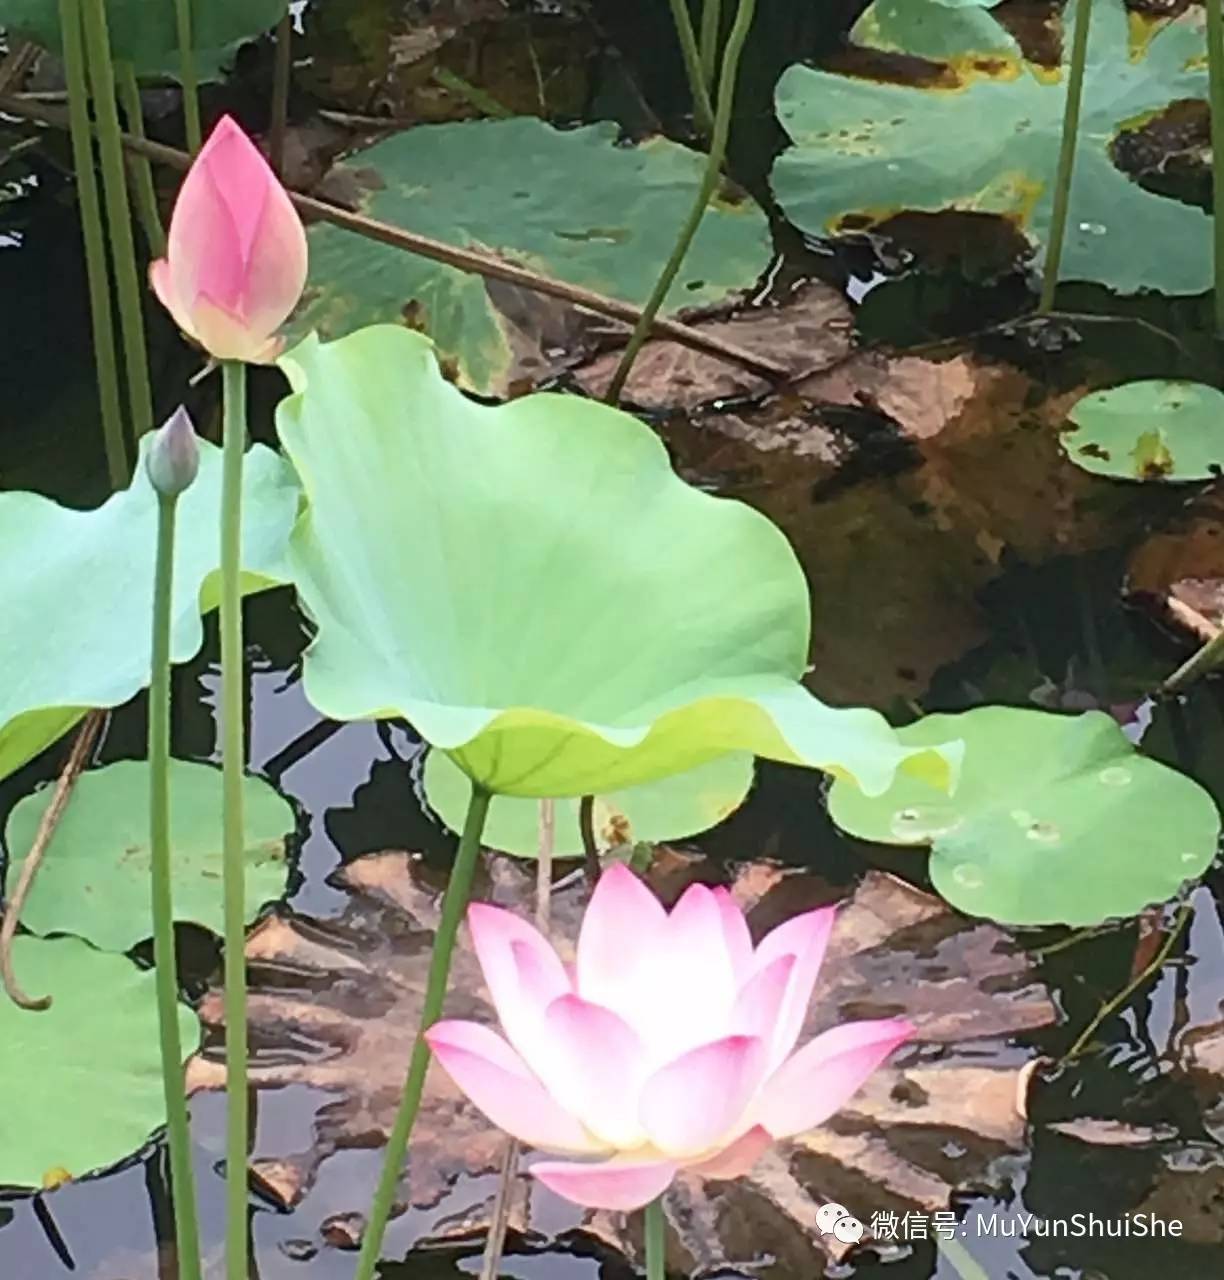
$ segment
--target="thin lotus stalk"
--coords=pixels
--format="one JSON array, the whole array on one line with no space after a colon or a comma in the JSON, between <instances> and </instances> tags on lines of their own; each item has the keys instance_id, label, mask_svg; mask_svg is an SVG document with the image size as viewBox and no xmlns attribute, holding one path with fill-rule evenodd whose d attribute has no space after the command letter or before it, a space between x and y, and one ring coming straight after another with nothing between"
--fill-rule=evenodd
<instances>
[{"instance_id":1,"label":"thin lotus stalk","mask_svg":"<svg viewBox=\"0 0 1224 1280\"><path fill-rule=\"evenodd\" d=\"M740 59L755 14L756 0L739 0L735 18L724 49L718 88L717 109L711 141L703 175L696 198L671 254L644 308L605 395L607 403L616 405L634 364L649 335L655 319L683 264L720 180L728 141Z\"/></svg>"},{"instance_id":2,"label":"thin lotus stalk","mask_svg":"<svg viewBox=\"0 0 1224 1280\"><path fill-rule=\"evenodd\" d=\"M699 133L708 137L713 129L714 111L710 94L703 76L701 55L687 0L669 0L671 10L693 102L694 122Z\"/></svg>"},{"instance_id":3,"label":"thin lotus stalk","mask_svg":"<svg viewBox=\"0 0 1224 1280\"><path fill-rule=\"evenodd\" d=\"M128 485L130 467L125 444L111 298L111 286L89 120L88 92L82 36L80 0L59 0L65 75L67 84L71 142L84 246L95 364L107 467L111 488L116 491Z\"/></svg>"},{"instance_id":4,"label":"thin lotus stalk","mask_svg":"<svg viewBox=\"0 0 1224 1280\"><path fill-rule=\"evenodd\" d=\"M646 1280L665 1280L665 1221L661 1197L649 1203L644 1210L645 1228Z\"/></svg>"},{"instance_id":5,"label":"thin lotus stalk","mask_svg":"<svg viewBox=\"0 0 1224 1280\"><path fill-rule=\"evenodd\" d=\"M221 599L220 603L223 803L224 984L227 1117L226 1164L226 1264L229 1280L247 1280L247 1152L249 1119L246 999L243 781L244 765L243 628L240 571L242 472L247 433L246 410L246 366L240 362L223 362L223 469L221 511Z\"/></svg>"},{"instance_id":6,"label":"thin lotus stalk","mask_svg":"<svg viewBox=\"0 0 1224 1280\"><path fill-rule=\"evenodd\" d=\"M421 1101L430 1052L423 1034L441 1015L457 933L467 907L491 795L482 788L473 786L464 826L444 897L429 970L420 1026L412 1053L404 1090L389 1141L353 1280L373 1280L409 1141Z\"/></svg>"},{"instance_id":7,"label":"thin lotus stalk","mask_svg":"<svg viewBox=\"0 0 1224 1280\"><path fill-rule=\"evenodd\" d=\"M1093 0L1076 0L1074 27L1058 165L1055 183L1049 242L1044 267L1038 314L1052 312L1060 271L1070 205L1070 198L1083 92L1083 88Z\"/></svg>"},{"instance_id":8,"label":"thin lotus stalk","mask_svg":"<svg viewBox=\"0 0 1224 1280\"><path fill-rule=\"evenodd\" d=\"M148 752L150 771L150 843L155 972L163 1082L174 1211L178 1274L181 1280L200 1280L202 1272L189 1121L183 1074L183 1052L178 1017L177 959L173 918L171 865L169 776L171 708L171 623L177 495L159 494L152 637L152 674L149 705Z\"/></svg>"},{"instance_id":9,"label":"thin lotus stalk","mask_svg":"<svg viewBox=\"0 0 1224 1280\"><path fill-rule=\"evenodd\" d=\"M1203 645L1169 676L1160 686L1160 693L1170 695L1179 693L1224 663L1224 629Z\"/></svg>"},{"instance_id":10,"label":"thin lotus stalk","mask_svg":"<svg viewBox=\"0 0 1224 1280\"><path fill-rule=\"evenodd\" d=\"M1224 17L1221 0L1206 0L1212 163L1214 251L1214 315L1217 335L1224 336Z\"/></svg>"},{"instance_id":11,"label":"thin lotus stalk","mask_svg":"<svg viewBox=\"0 0 1224 1280\"><path fill-rule=\"evenodd\" d=\"M164 256L166 249L165 232L161 222L151 164L149 158L130 152L128 160L137 212L143 229L150 255L154 258ZM143 112L137 78L132 64L125 61L116 63L116 74L120 99L130 134L141 139L145 138Z\"/></svg>"},{"instance_id":12,"label":"thin lotus stalk","mask_svg":"<svg viewBox=\"0 0 1224 1280\"><path fill-rule=\"evenodd\" d=\"M275 49L269 135L269 162L277 178L283 178L285 145L288 117L288 100L290 87L292 63L292 42L293 30L291 16L287 9L277 26Z\"/></svg>"},{"instance_id":13,"label":"thin lotus stalk","mask_svg":"<svg viewBox=\"0 0 1224 1280\"><path fill-rule=\"evenodd\" d=\"M515 1138L507 1136L490 1226L480 1270L480 1280L498 1280L508 1226L513 1189L518 1172L521 1146ZM548 936L550 926L552 883L555 848L555 800L546 798L539 801L539 834L537 864L535 909L536 926L544 936Z\"/></svg>"},{"instance_id":14,"label":"thin lotus stalk","mask_svg":"<svg viewBox=\"0 0 1224 1280\"><path fill-rule=\"evenodd\" d=\"M717 55L721 25L722 7L721 0L703 0L702 21L700 36L700 57L703 79L709 90L713 92L717 66Z\"/></svg>"},{"instance_id":15,"label":"thin lotus stalk","mask_svg":"<svg viewBox=\"0 0 1224 1280\"><path fill-rule=\"evenodd\" d=\"M176 29L186 137L189 151L193 154L198 152L202 144L202 130L197 77L195 69L193 49L193 29L191 9L191 0L175 0Z\"/></svg>"},{"instance_id":16,"label":"thin lotus stalk","mask_svg":"<svg viewBox=\"0 0 1224 1280\"><path fill-rule=\"evenodd\" d=\"M85 51L97 125L105 207L120 318L129 409L129 429L136 438L152 427L153 413L145 335L142 286L137 269L131 214L125 174L122 138L116 98L116 88L104 0L83 0L83 24Z\"/></svg>"}]
</instances>

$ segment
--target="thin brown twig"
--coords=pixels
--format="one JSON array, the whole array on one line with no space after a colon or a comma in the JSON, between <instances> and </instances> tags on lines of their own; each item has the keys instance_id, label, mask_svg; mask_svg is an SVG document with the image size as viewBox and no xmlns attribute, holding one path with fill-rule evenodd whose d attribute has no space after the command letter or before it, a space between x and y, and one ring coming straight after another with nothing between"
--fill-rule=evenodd
<instances>
[{"instance_id":1,"label":"thin brown twig","mask_svg":"<svg viewBox=\"0 0 1224 1280\"><path fill-rule=\"evenodd\" d=\"M0 63L0 94L6 94L12 89L19 86L25 75L36 60L39 52L36 46L28 42L13 42L13 44Z\"/></svg>"},{"instance_id":2,"label":"thin brown twig","mask_svg":"<svg viewBox=\"0 0 1224 1280\"><path fill-rule=\"evenodd\" d=\"M289 197L300 213L365 237L482 277L498 280L565 301L577 307L633 325L641 318L642 310L636 306L583 287L557 280L473 249L460 248L290 190ZM664 339L747 368L772 382L788 382L795 376L781 363L676 320L656 317L651 326L651 336ZM11 96L0 97L0 112L56 128L67 128L67 112ZM190 166L192 158L188 153L164 145L122 134L124 148L182 172Z\"/></svg>"},{"instance_id":3,"label":"thin brown twig","mask_svg":"<svg viewBox=\"0 0 1224 1280\"><path fill-rule=\"evenodd\" d=\"M25 994L16 977L12 961L12 945L22 911L57 826L70 800L76 781L92 750L103 722L105 712L93 709L86 716L77 734L67 760L57 780L51 800L41 820L12 894L6 902L3 920L0 924L0 972L5 990L12 1001L21 1008L32 1011L44 1011L52 1005L51 996L33 998Z\"/></svg>"}]
</instances>

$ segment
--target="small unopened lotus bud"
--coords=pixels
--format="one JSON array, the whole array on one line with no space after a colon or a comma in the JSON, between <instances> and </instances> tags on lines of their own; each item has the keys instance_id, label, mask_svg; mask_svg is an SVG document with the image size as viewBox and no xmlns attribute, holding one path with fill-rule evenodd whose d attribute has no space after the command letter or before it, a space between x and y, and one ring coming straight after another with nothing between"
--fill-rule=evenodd
<instances>
[{"instance_id":1,"label":"small unopened lotus bud","mask_svg":"<svg viewBox=\"0 0 1224 1280\"><path fill-rule=\"evenodd\" d=\"M199 446L192 419L184 407L180 406L163 425L154 432L146 454L146 467L149 478L155 490L164 496L171 497L178 496L194 482L199 468Z\"/></svg>"}]
</instances>

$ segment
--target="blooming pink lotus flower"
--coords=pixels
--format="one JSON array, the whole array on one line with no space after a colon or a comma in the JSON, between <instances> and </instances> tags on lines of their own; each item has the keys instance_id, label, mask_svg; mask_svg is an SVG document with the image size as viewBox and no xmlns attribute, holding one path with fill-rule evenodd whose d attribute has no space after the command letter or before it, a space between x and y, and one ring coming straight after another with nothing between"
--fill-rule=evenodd
<instances>
[{"instance_id":1,"label":"blooming pink lotus flower","mask_svg":"<svg viewBox=\"0 0 1224 1280\"><path fill-rule=\"evenodd\" d=\"M169 229L167 256L151 264L150 279L154 291L183 332L216 359L266 363L276 358L282 342L274 336L300 299L307 273L307 246L303 226L285 191L256 147L232 118L226 116L217 125L191 167L180 189Z\"/></svg>"},{"instance_id":2,"label":"blooming pink lotus flower","mask_svg":"<svg viewBox=\"0 0 1224 1280\"><path fill-rule=\"evenodd\" d=\"M817 1126L840 1108L914 1028L904 1020L864 1021L837 1026L794 1051L835 917L833 908L811 911L780 925L753 948L745 918L726 890L692 885L669 914L633 872L616 864L602 876L581 925L575 966L567 967L537 930L507 910L475 903L468 917L478 957L507 1038L474 1021L443 1020L426 1032L429 1046L449 1075L492 1122L531 1146L597 1160L537 1162L530 1171L558 1194L583 1206L630 1211L660 1195L682 1166L713 1178L743 1175L773 1141Z\"/></svg>"}]
</instances>

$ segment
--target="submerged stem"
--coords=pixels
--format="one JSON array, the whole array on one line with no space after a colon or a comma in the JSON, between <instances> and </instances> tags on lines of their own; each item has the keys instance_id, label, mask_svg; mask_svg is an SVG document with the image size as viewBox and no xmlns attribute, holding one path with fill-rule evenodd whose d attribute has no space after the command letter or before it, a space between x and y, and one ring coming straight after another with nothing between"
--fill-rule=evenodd
<instances>
[{"instance_id":1,"label":"submerged stem","mask_svg":"<svg viewBox=\"0 0 1224 1280\"><path fill-rule=\"evenodd\" d=\"M1224 18L1220 0L1206 0L1212 163L1214 248L1214 311L1217 336L1224 336Z\"/></svg>"},{"instance_id":2,"label":"submerged stem","mask_svg":"<svg viewBox=\"0 0 1224 1280\"><path fill-rule=\"evenodd\" d=\"M457 933L467 905L491 797L489 792L474 783L462 834L443 900L431 958L421 1019L402 1096L388 1144L378 1184L362 1243L354 1280L373 1280L409 1141L421 1101L430 1052L423 1033L439 1018L444 1000Z\"/></svg>"},{"instance_id":3,"label":"submerged stem","mask_svg":"<svg viewBox=\"0 0 1224 1280\"><path fill-rule=\"evenodd\" d=\"M111 298L110 272L107 259L89 119L88 92L82 36L80 0L59 0L65 76L67 84L71 142L84 246L96 374L108 473L112 491L126 487L130 474L124 437Z\"/></svg>"},{"instance_id":4,"label":"submerged stem","mask_svg":"<svg viewBox=\"0 0 1224 1280\"><path fill-rule=\"evenodd\" d=\"M740 59L755 12L756 0L739 0L736 16L724 50L718 88L717 108L709 151L699 191L670 256L643 310L604 397L607 403L616 405L638 355L650 332L655 319L685 259L720 180L730 129L732 109Z\"/></svg>"},{"instance_id":5,"label":"submerged stem","mask_svg":"<svg viewBox=\"0 0 1224 1280\"><path fill-rule=\"evenodd\" d=\"M179 53L180 78L182 88L185 129L188 148L193 154L199 151L202 141L202 134L197 81L193 52L193 29L191 9L191 0L175 0L176 31Z\"/></svg>"},{"instance_id":6,"label":"submerged stem","mask_svg":"<svg viewBox=\"0 0 1224 1280\"><path fill-rule=\"evenodd\" d=\"M178 1273L180 1280L200 1280L202 1272L188 1111L184 1089L182 1040L180 1035L177 966L172 897L169 778L171 709L171 621L177 496L159 494L157 543L152 626L152 667L149 701L148 752L150 771L150 844L154 958L163 1086L166 1110Z\"/></svg>"},{"instance_id":7,"label":"submerged stem","mask_svg":"<svg viewBox=\"0 0 1224 1280\"><path fill-rule=\"evenodd\" d=\"M158 258L164 256L166 249L165 233L161 223L150 159L138 153L129 153L128 162L132 176L137 209L151 257ZM130 133L137 138L144 139L145 135L142 106L136 74L130 62L115 63L120 98Z\"/></svg>"},{"instance_id":8,"label":"submerged stem","mask_svg":"<svg viewBox=\"0 0 1224 1280\"><path fill-rule=\"evenodd\" d=\"M110 244L120 316L130 415L128 426L135 439L154 425L146 347L141 285L137 269L130 208L125 175L121 129L118 114L115 79L104 0L83 0L85 50L93 95Z\"/></svg>"},{"instance_id":9,"label":"submerged stem","mask_svg":"<svg viewBox=\"0 0 1224 1280\"><path fill-rule=\"evenodd\" d=\"M665 1220L662 1205L662 1197L658 1197L644 1208L645 1228L646 1280L665 1280Z\"/></svg>"},{"instance_id":10,"label":"submerged stem","mask_svg":"<svg viewBox=\"0 0 1224 1280\"><path fill-rule=\"evenodd\" d=\"M227 1115L226 1172L226 1267L229 1280L247 1280L247 1168L248 1118L245 938L245 900L243 838L244 721L243 716L243 631L240 571L242 474L246 437L246 366L238 361L225 361L222 366L224 402L223 425L223 473L221 507L221 598L220 602L223 804L224 984Z\"/></svg>"},{"instance_id":11,"label":"submerged stem","mask_svg":"<svg viewBox=\"0 0 1224 1280\"><path fill-rule=\"evenodd\" d=\"M711 98L703 73L701 56L687 0L669 0L674 23L693 100L694 121L698 132L706 136L710 135L713 126L714 114Z\"/></svg>"},{"instance_id":12,"label":"submerged stem","mask_svg":"<svg viewBox=\"0 0 1224 1280\"><path fill-rule=\"evenodd\" d=\"M1092 5L1092 0L1076 0L1074 33L1070 61L1060 149L1053 201L1050 235L1044 268L1038 313L1043 314L1052 310L1059 276L1067 223L1079 125Z\"/></svg>"}]
</instances>

